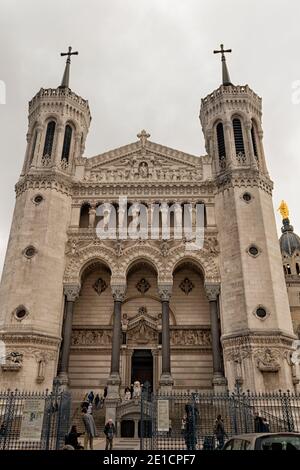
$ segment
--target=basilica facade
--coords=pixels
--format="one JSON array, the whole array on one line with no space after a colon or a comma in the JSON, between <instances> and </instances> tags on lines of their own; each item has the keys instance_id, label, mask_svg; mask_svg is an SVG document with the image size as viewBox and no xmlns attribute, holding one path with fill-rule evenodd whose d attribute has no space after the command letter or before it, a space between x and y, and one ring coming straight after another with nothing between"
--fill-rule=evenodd
<instances>
[{"instance_id":1,"label":"basilica facade","mask_svg":"<svg viewBox=\"0 0 300 470\"><path fill-rule=\"evenodd\" d=\"M91 118L89 104L69 87L69 58L61 86L39 91L30 102L26 152L23 168L16 186L16 203L0 289L0 338L5 346L7 358L0 367L0 388L51 389L54 379L71 390L74 397L82 397L86 391L93 390L101 393L107 385L110 399L118 399L121 390L135 381L149 382L153 390L233 390L238 387L255 391L297 390L299 379L298 369L291 359L300 321L297 261L300 250L300 241L285 217L281 243L277 236L272 198L273 185L268 172L263 143L261 98L248 86L232 85L223 60L223 83L201 101L200 120L205 139L206 155L195 156L153 142L145 129L139 132L134 142L90 158L83 156ZM197 226L196 206L203 207L204 238L201 247L191 249L188 236L175 236L176 227L185 225L182 207L189 206L189 216L194 230ZM129 236L125 229L133 225L139 214L140 203L146 213L146 237L139 229L136 236ZM113 213L115 225L114 237L101 236L97 229L111 219ZM154 208L159 205L157 237L151 237ZM170 236L162 234L168 224Z\"/></svg>"}]
</instances>

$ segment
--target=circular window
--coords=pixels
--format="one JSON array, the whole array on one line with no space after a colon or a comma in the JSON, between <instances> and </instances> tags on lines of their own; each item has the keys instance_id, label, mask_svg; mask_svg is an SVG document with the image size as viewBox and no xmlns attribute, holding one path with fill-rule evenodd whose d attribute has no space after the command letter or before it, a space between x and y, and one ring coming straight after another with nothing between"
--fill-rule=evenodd
<instances>
[{"instance_id":1,"label":"circular window","mask_svg":"<svg viewBox=\"0 0 300 470\"><path fill-rule=\"evenodd\" d=\"M249 255L253 257L257 257L261 252L261 251L256 245L252 244L246 249L248 250L246 250Z\"/></svg>"},{"instance_id":2,"label":"circular window","mask_svg":"<svg viewBox=\"0 0 300 470\"><path fill-rule=\"evenodd\" d=\"M252 199L252 197L250 193L246 192L245 192L242 197L245 202L250 202Z\"/></svg>"},{"instance_id":3,"label":"circular window","mask_svg":"<svg viewBox=\"0 0 300 470\"><path fill-rule=\"evenodd\" d=\"M254 245L252 245L248 248L250 249L248 250L251 255L253 256L257 256L259 252L258 248Z\"/></svg>"},{"instance_id":4,"label":"circular window","mask_svg":"<svg viewBox=\"0 0 300 470\"><path fill-rule=\"evenodd\" d=\"M14 312L14 315L17 320L22 321L28 314L28 313L27 309L23 306L19 306Z\"/></svg>"},{"instance_id":5,"label":"circular window","mask_svg":"<svg viewBox=\"0 0 300 470\"><path fill-rule=\"evenodd\" d=\"M267 315L266 309L262 307L260 307L256 309L256 314L259 318L264 319Z\"/></svg>"},{"instance_id":6,"label":"circular window","mask_svg":"<svg viewBox=\"0 0 300 470\"><path fill-rule=\"evenodd\" d=\"M39 194L37 195L33 198L33 202L38 205L39 204L44 200L42 199L44 199L42 195Z\"/></svg>"},{"instance_id":7,"label":"circular window","mask_svg":"<svg viewBox=\"0 0 300 470\"><path fill-rule=\"evenodd\" d=\"M27 246L29 247L25 248L24 252L24 256L28 258L31 258L36 254L37 250L32 246Z\"/></svg>"}]
</instances>

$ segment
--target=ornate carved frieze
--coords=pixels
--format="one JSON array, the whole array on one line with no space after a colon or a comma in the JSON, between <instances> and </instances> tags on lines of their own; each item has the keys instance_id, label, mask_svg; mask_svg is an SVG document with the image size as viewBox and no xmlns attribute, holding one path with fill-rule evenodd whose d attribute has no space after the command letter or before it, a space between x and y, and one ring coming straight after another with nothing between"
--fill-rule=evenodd
<instances>
[{"instance_id":1,"label":"ornate carved frieze","mask_svg":"<svg viewBox=\"0 0 300 470\"><path fill-rule=\"evenodd\" d=\"M50 168L44 171L46 172L35 174L29 174L19 180L15 187L16 195L17 197L25 191L29 189L41 190L46 189L51 189L62 193L68 195L72 195L72 181L70 177L57 172L53 172Z\"/></svg>"},{"instance_id":2,"label":"ornate carved frieze","mask_svg":"<svg viewBox=\"0 0 300 470\"><path fill-rule=\"evenodd\" d=\"M170 334L170 340L172 346L194 346L211 347L211 334L210 330L206 329L171 329Z\"/></svg>"},{"instance_id":3,"label":"ornate carved frieze","mask_svg":"<svg viewBox=\"0 0 300 470\"><path fill-rule=\"evenodd\" d=\"M194 286L194 285L191 280L186 277L179 285L179 288L187 295L193 290Z\"/></svg>"},{"instance_id":4,"label":"ornate carved frieze","mask_svg":"<svg viewBox=\"0 0 300 470\"><path fill-rule=\"evenodd\" d=\"M246 169L237 169L226 172L219 176L216 180L217 187L219 192L229 188L236 187L258 187L260 188L272 196L273 186L273 182L268 178L259 172L257 169L248 168Z\"/></svg>"},{"instance_id":5,"label":"ornate carved frieze","mask_svg":"<svg viewBox=\"0 0 300 470\"><path fill-rule=\"evenodd\" d=\"M107 285L106 281L101 278L98 278L93 285L93 288L97 293L99 295L106 290L108 286Z\"/></svg>"},{"instance_id":6,"label":"ornate carved frieze","mask_svg":"<svg viewBox=\"0 0 300 470\"><path fill-rule=\"evenodd\" d=\"M75 347L80 346L110 346L112 339L112 330L90 329L73 329L72 334L71 345Z\"/></svg>"}]
</instances>

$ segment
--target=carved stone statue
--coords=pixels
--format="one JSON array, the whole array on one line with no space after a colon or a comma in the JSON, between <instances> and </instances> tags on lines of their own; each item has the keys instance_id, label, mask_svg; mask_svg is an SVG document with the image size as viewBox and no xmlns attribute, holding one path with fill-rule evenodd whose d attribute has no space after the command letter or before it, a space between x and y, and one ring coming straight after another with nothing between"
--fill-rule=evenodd
<instances>
[{"instance_id":1,"label":"carved stone statue","mask_svg":"<svg viewBox=\"0 0 300 470\"><path fill-rule=\"evenodd\" d=\"M133 398L139 398L141 395L141 385L139 381L135 381L133 385Z\"/></svg>"}]
</instances>

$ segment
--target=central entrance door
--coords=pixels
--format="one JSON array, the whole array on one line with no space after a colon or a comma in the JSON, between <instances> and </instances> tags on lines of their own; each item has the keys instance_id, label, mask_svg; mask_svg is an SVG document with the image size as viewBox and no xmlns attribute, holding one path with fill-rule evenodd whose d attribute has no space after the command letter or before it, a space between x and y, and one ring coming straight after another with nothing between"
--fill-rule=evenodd
<instances>
[{"instance_id":1,"label":"central entrance door","mask_svg":"<svg viewBox=\"0 0 300 470\"><path fill-rule=\"evenodd\" d=\"M133 352L132 358L132 364L131 383L134 383L134 381L139 381L142 385L147 381L150 383L151 391L153 390L153 358L151 350L147 349L143 350L138 349Z\"/></svg>"}]
</instances>

